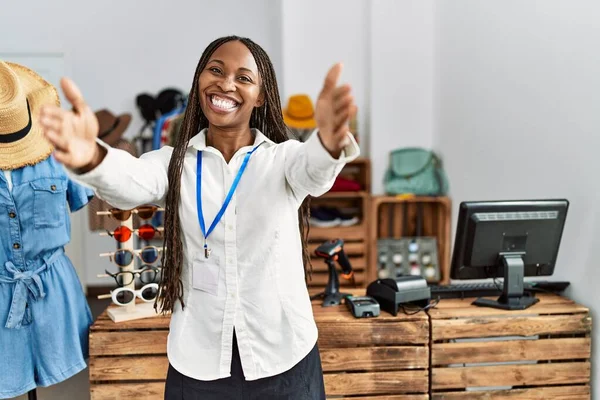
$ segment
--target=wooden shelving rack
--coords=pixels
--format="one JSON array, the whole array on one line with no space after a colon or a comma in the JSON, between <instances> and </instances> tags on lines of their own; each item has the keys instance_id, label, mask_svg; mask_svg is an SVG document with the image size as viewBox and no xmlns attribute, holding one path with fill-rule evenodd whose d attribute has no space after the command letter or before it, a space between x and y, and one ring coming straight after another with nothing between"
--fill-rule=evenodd
<instances>
[{"instance_id":1,"label":"wooden shelving rack","mask_svg":"<svg viewBox=\"0 0 600 400\"><path fill-rule=\"evenodd\" d=\"M368 224L371 193L371 181L370 160L366 158L359 158L346 165L339 176L357 181L361 186L361 190L353 192L329 192L319 197L312 198L311 207L325 206L340 207L355 207L360 209L360 222L356 225L345 227L339 226L328 228L310 226L309 235L309 250L312 256L313 273L312 278L307 282L309 287L314 288L326 287L328 277L327 266L323 259L315 256L313 251L326 240L339 238L343 239L345 243L344 249L355 272L356 287L366 287L369 265L369 251L368 238L369 228ZM343 287L351 284L340 277L340 283Z\"/></svg>"}]
</instances>

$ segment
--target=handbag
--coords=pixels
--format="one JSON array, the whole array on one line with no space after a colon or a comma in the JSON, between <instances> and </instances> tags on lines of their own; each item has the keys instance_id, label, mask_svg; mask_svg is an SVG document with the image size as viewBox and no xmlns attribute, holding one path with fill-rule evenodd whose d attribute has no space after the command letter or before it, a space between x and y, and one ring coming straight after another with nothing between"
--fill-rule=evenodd
<instances>
[{"instance_id":1,"label":"handbag","mask_svg":"<svg viewBox=\"0 0 600 400\"><path fill-rule=\"evenodd\" d=\"M390 153L390 164L385 174L384 181L384 185L385 191L389 194L412 194L422 196L442 196L447 194L448 190L448 180L440 159L433 151L421 148L413 147L394 150Z\"/></svg>"}]
</instances>

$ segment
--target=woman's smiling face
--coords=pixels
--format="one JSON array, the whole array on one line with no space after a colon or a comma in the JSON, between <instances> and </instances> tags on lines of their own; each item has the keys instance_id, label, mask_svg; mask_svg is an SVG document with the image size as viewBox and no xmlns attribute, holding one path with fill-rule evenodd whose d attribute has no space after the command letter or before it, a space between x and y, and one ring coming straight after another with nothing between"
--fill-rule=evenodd
<instances>
[{"instance_id":1,"label":"woman's smiling face","mask_svg":"<svg viewBox=\"0 0 600 400\"><path fill-rule=\"evenodd\" d=\"M248 126L253 109L262 105L264 101L264 95L261 89L261 81L256 62L250 50L242 43L237 40L225 43L215 50L199 78L199 89L200 107L210 123L218 128L242 128Z\"/></svg>"}]
</instances>

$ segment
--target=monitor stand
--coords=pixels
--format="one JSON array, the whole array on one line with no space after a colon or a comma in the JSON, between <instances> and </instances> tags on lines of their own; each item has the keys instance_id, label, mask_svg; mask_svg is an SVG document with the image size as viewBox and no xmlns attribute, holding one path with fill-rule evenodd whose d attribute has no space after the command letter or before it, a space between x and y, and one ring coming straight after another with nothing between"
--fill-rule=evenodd
<instances>
[{"instance_id":1,"label":"monitor stand","mask_svg":"<svg viewBox=\"0 0 600 400\"><path fill-rule=\"evenodd\" d=\"M524 253L508 253L499 255L503 266L504 276L503 294L497 300L493 300L481 298L476 299L472 304L477 306L488 307L510 310L521 310L526 309L540 301L531 294L524 295L523 285L524 279L524 264L523 257Z\"/></svg>"}]
</instances>

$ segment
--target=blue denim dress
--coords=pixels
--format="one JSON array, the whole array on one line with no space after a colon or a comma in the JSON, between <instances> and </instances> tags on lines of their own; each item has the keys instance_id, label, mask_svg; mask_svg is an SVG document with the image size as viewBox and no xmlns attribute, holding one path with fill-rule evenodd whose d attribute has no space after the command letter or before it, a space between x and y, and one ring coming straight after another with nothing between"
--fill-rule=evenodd
<instances>
[{"instance_id":1,"label":"blue denim dress","mask_svg":"<svg viewBox=\"0 0 600 400\"><path fill-rule=\"evenodd\" d=\"M93 195L92 191L69 180L63 167L52 156L38 164L11 171L12 188L10 192L5 175L0 171L0 398L13 398L38 386L48 386L63 381L85 368L88 355L88 331L92 318L84 293L77 275L63 248L70 240L71 231L68 204L71 211L76 211L86 205Z\"/></svg>"}]
</instances>

